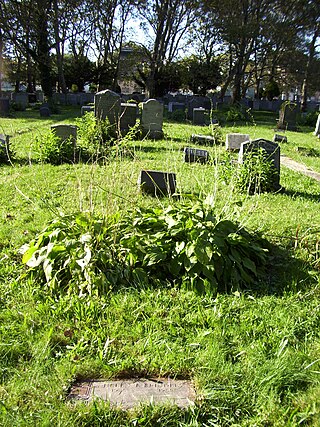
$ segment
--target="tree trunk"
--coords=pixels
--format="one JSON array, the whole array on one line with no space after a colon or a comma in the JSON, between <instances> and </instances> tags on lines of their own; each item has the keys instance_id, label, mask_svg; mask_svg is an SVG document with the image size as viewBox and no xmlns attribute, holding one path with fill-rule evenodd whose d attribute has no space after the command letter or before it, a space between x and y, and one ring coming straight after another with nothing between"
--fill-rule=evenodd
<instances>
[{"instance_id":1,"label":"tree trunk","mask_svg":"<svg viewBox=\"0 0 320 427\"><path fill-rule=\"evenodd\" d=\"M316 28L315 32L314 33L309 47L308 58L305 70L304 76L301 93L301 107L300 107L302 112L305 112L307 108L308 82L309 78L309 73L312 62L314 58L315 53L316 41L319 34L319 28Z\"/></svg>"},{"instance_id":2,"label":"tree trunk","mask_svg":"<svg viewBox=\"0 0 320 427\"><path fill-rule=\"evenodd\" d=\"M54 17L53 24L54 28L55 40L56 55L58 74L58 80L59 88L64 94L67 93L67 88L65 80L64 72L63 67L63 56L61 52L61 45L59 31L59 13L57 0L53 0Z\"/></svg>"},{"instance_id":3,"label":"tree trunk","mask_svg":"<svg viewBox=\"0 0 320 427\"><path fill-rule=\"evenodd\" d=\"M46 97L51 98L52 96L52 78L51 71L50 48L48 38L48 2L45 0L38 0L37 3L38 8L37 10L35 22L35 27L37 31L38 42L37 45L37 60L40 76L40 80L43 91Z\"/></svg>"},{"instance_id":4,"label":"tree trunk","mask_svg":"<svg viewBox=\"0 0 320 427\"><path fill-rule=\"evenodd\" d=\"M2 95L2 75L4 67L3 66L3 38L1 28L0 29L0 98Z\"/></svg>"}]
</instances>

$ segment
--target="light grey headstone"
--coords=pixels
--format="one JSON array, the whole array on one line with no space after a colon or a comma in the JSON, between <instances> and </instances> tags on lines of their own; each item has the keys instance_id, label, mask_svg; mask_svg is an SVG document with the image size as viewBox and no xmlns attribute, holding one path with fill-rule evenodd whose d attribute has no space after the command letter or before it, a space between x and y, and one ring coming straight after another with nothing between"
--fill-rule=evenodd
<instances>
[{"instance_id":1,"label":"light grey headstone","mask_svg":"<svg viewBox=\"0 0 320 427\"><path fill-rule=\"evenodd\" d=\"M122 133L126 133L127 132L136 124L137 114L137 105L133 103L121 103L120 127Z\"/></svg>"},{"instance_id":2,"label":"light grey headstone","mask_svg":"<svg viewBox=\"0 0 320 427\"><path fill-rule=\"evenodd\" d=\"M205 125L205 114L206 112L205 108L201 107L197 108L194 108L193 111L193 124L196 125Z\"/></svg>"},{"instance_id":3,"label":"light grey headstone","mask_svg":"<svg viewBox=\"0 0 320 427\"><path fill-rule=\"evenodd\" d=\"M250 136L247 134L234 133L230 133L226 135L226 150L240 150L241 145L243 142L250 141Z\"/></svg>"},{"instance_id":4,"label":"light grey headstone","mask_svg":"<svg viewBox=\"0 0 320 427\"><path fill-rule=\"evenodd\" d=\"M0 116L3 117L8 117L10 112L10 102L8 98L0 98Z\"/></svg>"},{"instance_id":5,"label":"light grey headstone","mask_svg":"<svg viewBox=\"0 0 320 427\"><path fill-rule=\"evenodd\" d=\"M158 139L163 137L163 132L162 128L163 122L163 105L155 99L150 99L142 104L141 125L142 131L144 135L154 139Z\"/></svg>"},{"instance_id":6,"label":"light grey headstone","mask_svg":"<svg viewBox=\"0 0 320 427\"><path fill-rule=\"evenodd\" d=\"M92 400L98 399L109 402L112 407L117 407L123 410L131 409L142 404L144 405L149 404L154 405L159 404L174 405L180 408L186 408L193 405L196 397L195 389L190 381L184 380L160 379L127 379L123 380L104 381L100 380L84 381L74 384L68 397L69 400L77 400L90 403Z\"/></svg>"},{"instance_id":7,"label":"light grey headstone","mask_svg":"<svg viewBox=\"0 0 320 427\"><path fill-rule=\"evenodd\" d=\"M138 185L141 191L144 193L159 197L163 196L172 195L176 192L176 174L174 173L158 171L148 170L141 170L138 180Z\"/></svg>"},{"instance_id":8,"label":"light grey headstone","mask_svg":"<svg viewBox=\"0 0 320 427\"><path fill-rule=\"evenodd\" d=\"M189 147L185 147L184 150L184 161L188 163L198 162L199 163L203 164L208 162L209 158L209 152L206 150L198 149Z\"/></svg>"},{"instance_id":9,"label":"light grey headstone","mask_svg":"<svg viewBox=\"0 0 320 427\"><path fill-rule=\"evenodd\" d=\"M320 134L320 113L317 118L317 120L314 134L317 136L319 136Z\"/></svg>"},{"instance_id":10,"label":"light grey headstone","mask_svg":"<svg viewBox=\"0 0 320 427\"><path fill-rule=\"evenodd\" d=\"M262 148L265 153L266 160L270 161L275 171L272 183L270 183L275 191L277 191L281 188L280 183L280 149L279 145L271 141L263 139L258 139L242 143L239 153L238 162L241 164L246 161L246 155L251 152Z\"/></svg>"},{"instance_id":11,"label":"light grey headstone","mask_svg":"<svg viewBox=\"0 0 320 427\"><path fill-rule=\"evenodd\" d=\"M120 96L116 93L108 89L103 91L97 92L94 99L94 107L95 117L100 120L104 120L108 119L111 125L119 126L119 121L121 109L121 103Z\"/></svg>"},{"instance_id":12,"label":"light grey headstone","mask_svg":"<svg viewBox=\"0 0 320 427\"><path fill-rule=\"evenodd\" d=\"M52 125L51 128L52 132L58 137L59 137L61 141L64 141L70 138L75 144L77 137L77 126L65 124L58 124L56 125Z\"/></svg>"}]
</instances>

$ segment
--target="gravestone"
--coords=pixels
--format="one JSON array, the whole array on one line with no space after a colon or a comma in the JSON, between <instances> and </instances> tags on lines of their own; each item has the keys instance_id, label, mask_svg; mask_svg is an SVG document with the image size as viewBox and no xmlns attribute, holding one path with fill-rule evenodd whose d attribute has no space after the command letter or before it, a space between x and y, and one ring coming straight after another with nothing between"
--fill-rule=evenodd
<instances>
[{"instance_id":1,"label":"gravestone","mask_svg":"<svg viewBox=\"0 0 320 427\"><path fill-rule=\"evenodd\" d=\"M107 381L99 380L91 380L78 382L73 385L68 396L68 400L76 400L89 403L96 399L109 402L112 407L117 407L123 410L131 409L141 404L159 404L174 405L180 408L186 408L194 404L196 396L195 390L191 382L186 380L158 379L145 379L131 379Z\"/></svg>"},{"instance_id":2,"label":"gravestone","mask_svg":"<svg viewBox=\"0 0 320 427\"><path fill-rule=\"evenodd\" d=\"M159 197L168 195L170 196L176 193L176 174L174 173L165 172L149 170L142 170L138 179L138 185L141 191L144 193Z\"/></svg>"},{"instance_id":3,"label":"gravestone","mask_svg":"<svg viewBox=\"0 0 320 427\"><path fill-rule=\"evenodd\" d=\"M0 117L8 117L10 112L10 102L8 98L0 98Z\"/></svg>"},{"instance_id":4,"label":"gravestone","mask_svg":"<svg viewBox=\"0 0 320 427\"><path fill-rule=\"evenodd\" d=\"M185 111L185 105L184 103L174 102L169 102L168 105L168 112L173 112L179 110Z\"/></svg>"},{"instance_id":5,"label":"gravestone","mask_svg":"<svg viewBox=\"0 0 320 427\"><path fill-rule=\"evenodd\" d=\"M40 107L39 111L40 113L40 117L50 117L51 114L50 111L48 104L47 105L46 103L41 106Z\"/></svg>"},{"instance_id":6,"label":"gravestone","mask_svg":"<svg viewBox=\"0 0 320 427\"><path fill-rule=\"evenodd\" d=\"M100 120L104 120L108 119L111 125L119 127L119 121L121 109L121 103L120 96L116 93L112 91L107 89L108 90L101 91L95 94L94 103L94 107L95 117Z\"/></svg>"},{"instance_id":7,"label":"gravestone","mask_svg":"<svg viewBox=\"0 0 320 427\"><path fill-rule=\"evenodd\" d=\"M317 118L316 127L315 125L315 130L314 134L320 138L320 113Z\"/></svg>"},{"instance_id":8,"label":"gravestone","mask_svg":"<svg viewBox=\"0 0 320 427\"><path fill-rule=\"evenodd\" d=\"M208 162L209 158L209 153L207 150L203 150L189 147L185 147L184 150L184 161L188 163L198 162L199 163L203 164Z\"/></svg>"},{"instance_id":9,"label":"gravestone","mask_svg":"<svg viewBox=\"0 0 320 427\"><path fill-rule=\"evenodd\" d=\"M297 130L297 126L296 124L297 120L297 116L299 112L299 109L296 103L287 102L282 105L280 110L279 111L279 118L277 126L278 129L293 131Z\"/></svg>"},{"instance_id":10,"label":"gravestone","mask_svg":"<svg viewBox=\"0 0 320 427\"><path fill-rule=\"evenodd\" d=\"M137 117L137 105L134 103L121 103L120 127L122 133L124 133L128 132L131 128L135 126Z\"/></svg>"},{"instance_id":11,"label":"gravestone","mask_svg":"<svg viewBox=\"0 0 320 427\"><path fill-rule=\"evenodd\" d=\"M205 125L205 115L206 111L205 108L201 107L197 108L194 108L193 111L193 124L196 125Z\"/></svg>"},{"instance_id":12,"label":"gravestone","mask_svg":"<svg viewBox=\"0 0 320 427\"><path fill-rule=\"evenodd\" d=\"M141 127L143 135L155 139L159 139L163 138L163 132L162 128L163 122L163 105L155 99L150 99L142 104L141 123Z\"/></svg>"},{"instance_id":13,"label":"gravestone","mask_svg":"<svg viewBox=\"0 0 320 427\"><path fill-rule=\"evenodd\" d=\"M36 91L36 101L42 103L44 102L44 92L40 91Z\"/></svg>"},{"instance_id":14,"label":"gravestone","mask_svg":"<svg viewBox=\"0 0 320 427\"><path fill-rule=\"evenodd\" d=\"M230 133L226 135L226 150L232 151L233 150L240 150L241 145L243 142L250 141L250 136L247 134L234 133Z\"/></svg>"},{"instance_id":15,"label":"gravestone","mask_svg":"<svg viewBox=\"0 0 320 427\"><path fill-rule=\"evenodd\" d=\"M66 104L69 105L75 106L78 105L78 94L74 93L67 93L66 96Z\"/></svg>"},{"instance_id":16,"label":"gravestone","mask_svg":"<svg viewBox=\"0 0 320 427\"><path fill-rule=\"evenodd\" d=\"M17 105L19 109L24 110L25 110L28 104L28 94L25 92L13 92L11 95L11 100Z\"/></svg>"},{"instance_id":17,"label":"gravestone","mask_svg":"<svg viewBox=\"0 0 320 427\"><path fill-rule=\"evenodd\" d=\"M279 134L275 134L273 138L273 142L278 142L287 143L287 137L284 135Z\"/></svg>"},{"instance_id":18,"label":"gravestone","mask_svg":"<svg viewBox=\"0 0 320 427\"><path fill-rule=\"evenodd\" d=\"M82 116L86 113L92 112L94 111L94 107L92 106L82 106L81 109L81 116Z\"/></svg>"},{"instance_id":19,"label":"gravestone","mask_svg":"<svg viewBox=\"0 0 320 427\"><path fill-rule=\"evenodd\" d=\"M195 144L206 145L214 145L215 143L215 138L212 136L208 135L204 135L192 134L189 141Z\"/></svg>"},{"instance_id":20,"label":"gravestone","mask_svg":"<svg viewBox=\"0 0 320 427\"><path fill-rule=\"evenodd\" d=\"M9 139L10 139L8 135L0 134L0 162L4 161L5 162L9 161L10 160L9 143Z\"/></svg>"},{"instance_id":21,"label":"gravestone","mask_svg":"<svg viewBox=\"0 0 320 427\"><path fill-rule=\"evenodd\" d=\"M74 144L76 143L77 135L77 126L65 124L58 124L56 125L51 125L51 129L52 131L61 141L62 142L70 138L73 142Z\"/></svg>"},{"instance_id":22,"label":"gravestone","mask_svg":"<svg viewBox=\"0 0 320 427\"><path fill-rule=\"evenodd\" d=\"M239 153L238 162L241 164L245 163L247 155L251 152L257 151L261 148L265 155L265 159L271 162L273 168L275 173L273 175L271 185L274 191L277 191L281 188L280 183L280 149L279 145L271 141L263 139L256 139L256 140L244 142L241 145Z\"/></svg>"},{"instance_id":23,"label":"gravestone","mask_svg":"<svg viewBox=\"0 0 320 427\"><path fill-rule=\"evenodd\" d=\"M187 103L187 117L189 120L193 120L193 112L195 108L203 108L210 111L211 109L211 102L210 98L201 96L193 96L195 97L191 97Z\"/></svg>"}]
</instances>

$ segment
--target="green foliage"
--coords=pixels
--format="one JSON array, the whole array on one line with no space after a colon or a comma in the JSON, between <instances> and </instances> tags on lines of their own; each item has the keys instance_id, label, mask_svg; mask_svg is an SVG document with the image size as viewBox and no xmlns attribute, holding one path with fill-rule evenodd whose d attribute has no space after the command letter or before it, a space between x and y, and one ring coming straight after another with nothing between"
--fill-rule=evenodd
<instances>
[{"instance_id":1,"label":"green foliage","mask_svg":"<svg viewBox=\"0 0 320 427\"><path fill-rule=\"evenodd\" d=\"M186 122L186 112L183 110L174 110L176 111L170 112L168 114L168 118L176 122L181 123Z\"/></svg>"},{"instance_id":2,"label":"green foliage","mask_svg":"<svg viewBox=\"0 0 320 427\"><path fill-rule=\"evenodd\" d=\"M251 286L262 272L266 259L266 251L258 237L248 232L232 221L218 218L209 206L200 201L192 204L186 202L164 208L142 208L120 220L113 218L98 219L80 214L62 217L55 220L27 246L23 248L23 262L27 264L34 276L46 282L51 289L74 291L81 293L104 292L116 285L134 283L139 286L149 284L168 283L182 285L202 293L215 294L219 291L226 291Z\"/></svg>"},{"instance_id":3,"label":"green foliage","mask_svg":"<svg viewBox=\"0 0 320 427\"><path fill-rule=\"evenodd\" d=\"M70 137L62 141L59 137L58 137L51 131L50 131L40 137L42 138L37 138L40 148L40 158L42 162L46 163L50 163L54 165L58 165L64 163L76 163L79 159L79 151L72 137Z\"/></svg>"},{"instance_id":4,"label":"green foliage","mask_svg":"<svg viewBox=\"0 0 320 427\"><path fill-rule=\"evenodd\" d=\"M8 136L5 136L5 140L0 140L0 164L10 163L14 157L14 154L11 148L11 147Z\"/></svg>"},{"instance_id":5,"label":"green foliage","mask_svg":"<svg viewBox=\"0 0 320 427\"><path fill-rule=\"evenodd\" d=\"M211 134L214 138L215 142L215 144L219 144L220 145L224 144L224 137L221 126L220 126L217 124L212 124L214 125L210 125L211 130Z\"/></svg>"},{"instance_id":6,"label":"green foliage","mask_svg":"<svg viewBox=\"0 0 320 427\"><path fill-rule=\"evenodd\" d=\"M274 80L270 80L266 85L263 91L262 95L266 97L268 100L272 100L275 97L279 96L280 94L281 93L278 85Z\"/></svg>"},{"instance_id":7,"label":"green foliage","mask_svg":"<svg viewBox=\"0 0 320 427\"><path fill-rule=\"evenodd\" d=\"M249 122L253 123L253 117L251 113L251 109L244 106L244 105L240 104L236 104L236 105L230 107L226 114L226 121L229 122L238 122L236 121L242 122L240 121Z\"/></svg>"},{"instance_id":8,"label":"green foliage","mask_svg":"<svg viewBox=\"0 0 320 427\"><path fill-rule=\"evenodd\" d=\"M300 125L314 127L316 126L317 118L319 113L315 112L317 111L313 111L305 114L301 114L299 118L298 119L298 124Z\"/></svg>"}]
</instances>

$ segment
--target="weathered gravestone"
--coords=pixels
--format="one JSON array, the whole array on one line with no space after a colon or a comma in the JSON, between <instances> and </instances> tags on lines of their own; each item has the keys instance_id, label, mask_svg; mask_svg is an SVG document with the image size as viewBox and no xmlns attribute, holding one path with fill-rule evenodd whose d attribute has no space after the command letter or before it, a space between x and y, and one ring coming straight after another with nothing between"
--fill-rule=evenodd
<instances>
[{"instance_id":1,"label":"weathered gravestone","mask_svg":"<svg viewBox=\"0 0 320 427\"><path fill-rule=\"evenodd\" d=\"M92 106L82 106L81 109L81 116L83 116L87 113L92 112L94 111L94 107Z\"/></svg>"},{"instance_id":2,"label":"weathered gravestone","mask_svg":"<svg viewBox=\"0 0 320 427\"><path fill-rule=\"evenodd\" d=\"M233 150L240 150L241 145L243 142L250 141L250 136L247 134L234 133L230 133L226 135L226 150L232 151Z\"/></svg>"},{"instance_id":3,"label":"weathered gravestone","mask_svg":"<svg viewBox=\"0 0 320 427\"><path fill-rule=\"evenodd\" d=\"M138 185L141 191L144 193L159 197L168 195L170 196L176 193L176 174L174 173L165 172L149 170L141 170L138 180Z\"/></svg>"},{"instance_id":4,"label":"weathered gravestone","mask_svg":"<svg viewBox=\"0 0 320 427\"><path fill-rule=\"evenodd\" d=\"M36 101L42 103L44 102L44 92L40 91L36 91Z\"/></svg>"},{"instance_id":5,"label":"weathered gravestone","mask_svg":"<svg viewBox=\"0 0 320 427\"><path fill-rule=\"evenodd\" d=\"M68 397L69 400L76 400L84 402L91 402L95 399L99 399L104 401L108 401L112 407L117 407L123 410L131 409L141 404L159 404L174 405L183 408L193 405L196 397L195 389L190 381L186 380L158 379L127 379L123 380L104 381L100 380L83 381L74 384Z\"/></svg>"},{"instance_id":6,"label":"weathered gravestone","mask_svg":"<svg viewBox=\"0 0 320 427\"><path fill-rule=\"evenodd\" d=\"M211 102L210 98L201 96L193 96L195 97L191 97L187 103L187 117L189 120L193 120L193 112L195 108L203 108L210 111L211 109Z\"/></svg>"},{"instance_id":7,"label":"weathered gravestone","mask_svg":"<svg viewBox=\"0 0 320 427\"><path fill-rule=\"evenodd\" d=\"M192 134L189 141L195 144L206 145L214 145L215 143L215 138L212 136L208 135L204 135Z\"/></svg>"},{"instance_id":8,"label":"weathered gravestone","mask_svg":"<svg viewBox=\"0 0 320 427\"><path fill-rule=\"evenodd\" d=\"M107 90L102 91L95 94L94 103L94 107L95 117L100 120L104 120L108 119L110 124L117 127L119 126L119 122L121 109L121 103L120 96L116 93L112 91L107 89Z\"/></svg>"},{"instance_id":9,"label":"weathered gravestone","mask_svg":"<svg viewBox=\"0 0 320 427\"><path fill-rule=\"evenodd\" d=\"M50 117L51 113L50 114L50 109L48 104L44 103L44 104L40 106L39 113L40 111L40 117Z\"/></svg>"},{"instance_id":10,"label":"weathered gravestone","mask_svg":"<svg viewBox=\"0 0 320 427\"><path fill-rule=\"evenodd\" d=\"M273 138L273 142L278 142L287 143L287 137L284 135L279 134L275 134Z\"/></svg>"},{"instance_id":11,"label":"weathered gravestone","mask_svg":"<svg viewBox=\"0 0 320 427\"><path fill-rule=\"evenodd\" d=\"M168 105L168 112L173 112L179 110L184 111L185 109L185 105L184 103L174 102L169 102Z\"/></svg>"},{"instance_id":12,"label":"weathered gravestone","mask_svg":"<svg viewBox=\"0 0 320 427\"><path fill-rule=\"evenodd\" d=\"M205 125L206 122L205 117L206 110L202 107L198 107L200 108L194 108L193 111L193 124L196 125L201 125L199 126Z\"/></svg>"},{"instance_id":13,"label":"weathered gravestone","mask_svg":"<svg viewBox=\"0 0 320 427\"><path fill-rule=\"evenodd\" d=\"M0 162L6 162L10 160L9 141L9 137L8 135L0 134Z\"/></svg>"},{"instance_id":14,"label":"weathered gravestone","mask_svg":"<svg viewBox=\"0 0 320 427\"><path fill-rule=\"evenodd\" d=\"M10 112L10 102L8 98L0 98L0 116L3 117L8 117Z\"/></svg>"},{"instance_id":15,"label":"weathered gravestone","mask_svg":"<svg viewBox=\"0 0 320 427\"><path fill-rule=\"evenodd\" d=\"M120 127L122 133L127 133L130 129L131 128L135 126L137 117L137 105L134 103L121 103Z\"/></svg>"},{"instance_id":16,"label":"weathered gravestone","mask_svg":"<svg viewBox=\"0 0 320 427\"><path fill-rule=\"evenodd\" d=\"M198 162L199 163L203 164L208 162L209 158L209 153L207 150L203 150L189 147L185 147L184 150L184 161L188 163Z\"/></svg>"},{"instance_id":17,"label":"weathered gravestone","mask_svg":"<svg viewBox=\"0 0 320 427\"><path fill-rule=\"evenodd\" d=\"M297 130L297 116L299 112L299 109L296 103L286 102L284 103L283 103L279 111L279 118L277 126L278 129L282 129L286 130L293 131Z\"/></svg>"},{"instance_id":18,"label":"weathered gravestone","mask_svg":"<svg viewBox=\"0 0 320 427\"><path fill-rule=\"evenodd\" d=\"M317 118L317 120L314 134L320 138L320 113Z\"/></svg>"},{"instance_id":19,"label":"weathered gravestone","mask_svg":"<svg viewBox=\"0 0 320 427\"><path fill-rule=\"evenodd\" d=\"M55 125L51 125L51 129L52 131L62 142L68 139L70 139L74 144L76 143L77 135L77 126L65 124L59 124Z\"/></svg>"},{"instance_id":20,"label":"weathered gravestone","mask_svg":"<svg viewBox=\"0 0 320 427\"><path fill-rule=\"evenodd\" d=\"M155 139L159 139L163 138L163 132L162 128L163 122L163 105L155 99L150 99L142 104L141 123L141 127L143 135Z\"/></svg>"},{"instance_id":21,"label":"weathered gravestone","mask_svg":"<svg viewBox=\"0 0 320 427\"><path fill-rule=\"evenodd\" d=\"M270 181L266 186L271 188L275 191L277 191L281 188L280 183L280 149L279 145L271 141L263 139L256 139L256 140L244 142L241 145L239 153L238 161L240 164L244 164L248 157L249 153L258 152L260 148L266 161L270 162L273 170L272 176L270 177Z\"/></svg>"},{"instance_id":22,"label":"weathered gravestone","mask_svg":"<svg viewBox=\"0 0 320 427\"><path fill-rule=\"evenodd\" d=\"M11 99L16 105L20 110L25 110L28 104L28 94L24 92L13 92L11 95Z\"/></svg>"}]
</instances>

